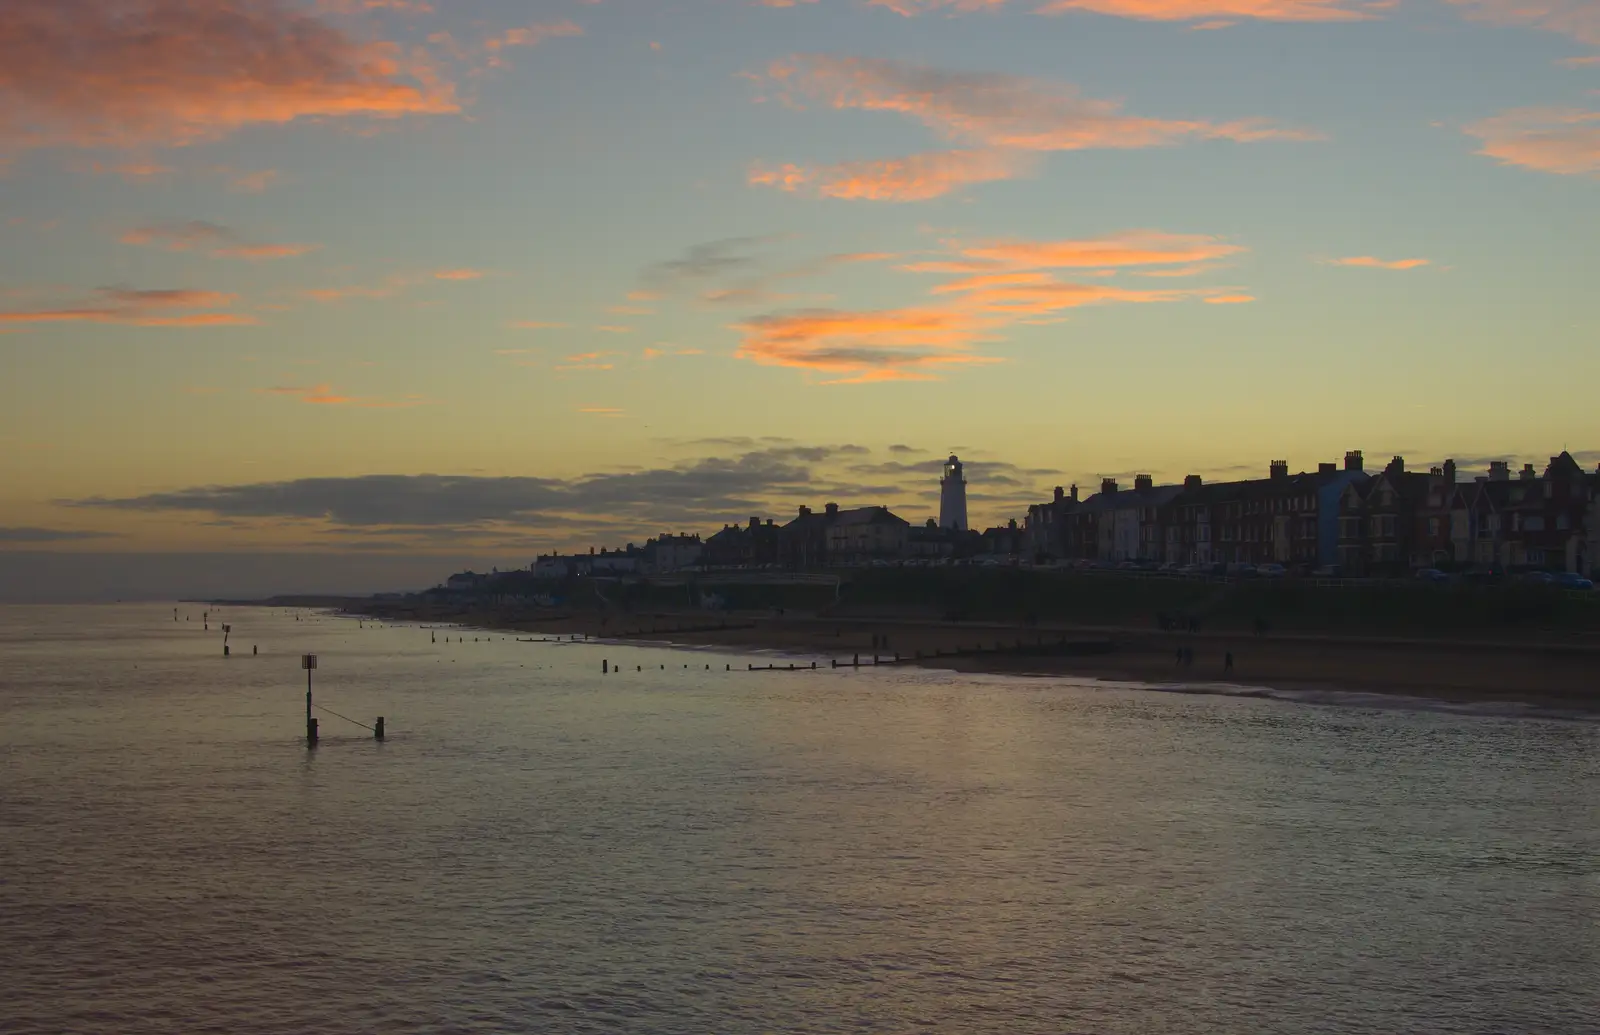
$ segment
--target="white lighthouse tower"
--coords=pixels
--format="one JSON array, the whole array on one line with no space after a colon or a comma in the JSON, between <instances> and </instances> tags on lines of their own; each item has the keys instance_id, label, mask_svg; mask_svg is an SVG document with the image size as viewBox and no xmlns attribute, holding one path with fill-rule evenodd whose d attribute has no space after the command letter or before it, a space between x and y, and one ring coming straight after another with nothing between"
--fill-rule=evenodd
<instances>
[{"instance_id":1,"label":"white lighthouse tower","mask_svg":"<svg viewBox=\"0 0 1600 1035\"><path fill-rule=\"evenodd\" d=\"M941 480L940 528L964 533L968 528L965 482L962 465L957 456L952 453L944 465Z\"/></svg>"}]
</instances>

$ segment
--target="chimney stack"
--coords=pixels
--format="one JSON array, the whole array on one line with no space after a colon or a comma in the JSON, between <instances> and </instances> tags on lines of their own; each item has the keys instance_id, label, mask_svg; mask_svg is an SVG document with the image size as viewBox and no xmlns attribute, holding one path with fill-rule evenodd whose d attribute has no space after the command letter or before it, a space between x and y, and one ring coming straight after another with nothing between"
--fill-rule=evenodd
<instances>
[{"instance_id":1,"label":"chimney stack","mask_svg":"<svg viewBox=\"0 0 1600 1035\"><path fill-rule=\"evenodd\" d=\"M1508 462L1504 461L1491 461L1489 468L1488 481L1509 481L1509 473Z\"/></svg>"},{"instance_id":2,"label":"chimney stack","mask_svg":"<svg viewBox=\"0 0 1600 1035\"><path fill-rule=\"evenodd\" d=\"M1079 490L1077 485L1074 482L1070 487L1069 494L1072 501L1077 502L1079 499ZM1600 467L1597 467L1597 473L1600 473Z\"/></svg>"},{"instance_id":3,"label":"chimney stack","mask_svg":"<svg viewBox=\"0 0 1600 1035\"><path fill-rule=\"evenodd\" d=\"M1270 478L1274 480L1281 479L1286 479L1288 476L1288 462L1285 460L1276 460L1271 462L1269 472Z\"/></svg>"},{"instance_id":4,"label":"chimney stack","mask_svg":"<svg viewBox=\"0 0 1600 1035\"><path fill-rule=\"evenodd\" d=\"M1064 489L1060 486L1055 486L1053 494L1053 500L1056 504L1062 502L1064 498Z\"/></svg>"},{"instance_id":5,"label":"chimney stack","mask_svg":"<svg viewBox=\"0 0 1600 1035\"><path fill-rule=\"evenodd\" d=\"M1114 494L1118 491L1118 485L1115 479L1106 478L1102 480L1101 493L1109 495Z\"/></svg>"},{"instance_id":6,"label":"chimney stack","mask_svg":"<svg viewBox=\"0 0 1600 1035\"><path fill-rule=\"evenodd\" d=\"M1534 480L1537 476L1533 463L1526 463L1520 473L1521 480Z\"/></svg>"},{"instance_id":7,"label":"chimney stack","mask_svg":"<svg viewBox=\"0 0 1600 1035\"><path fill-rule=\"evenodd\" d=\"M1194 474L1189 474L1184 478L1183 485L1186 490L1199 489L1203 483L1201 476Z\"/></svg>"},{"instance_id":8,"label":"chimney stack","mask_svg":"<svg viewBox=\"0 0 1600 1035\"><path fill-rule=\"evenodd\" d=\"M830 502L825 505L825 514L829 517L836 517L839 510L838 504Z\"/></svg>"},{"instance_id":9,"label":"chimney stack","mask_svg":"<svg viewBox=\"0 0 1600 1035\"><path fill-rule=\"evenodd\" d=\"M1153 477L1147 474L1136 475L1135 482L1135 490L1141 492L1145 492L1153 489Z\"/></svg>"},{"instance_id":10,"label":"chimney stack","mask_svg":"<svg viewBox=\"0 0 1600 1035\"><path fill-rule=\"evenodd\" d=\"M1399 474L1404 473L1404 460L1402 456L1395 455L1386 467L1386 473L1395 474Z\"/></svg>"},{"instance_id":11,"label":"chimney stack","mask_svg":"<svg viewBox=\"0 0 1600 1035\"><path fill-rule=\"evenodd\" d=\"M798 515L803 518L811 516L811 509L807 506L800 506L798 509Z\"/></svg>"},{"instance_id":12,"label":"chimney stack","mask_svg":"<svg viewBox=\"0 0 1600 1035\"><path fill-rule=\"evenodd\" d=\"M1332 475L1337 472L1337 465L1332 462L1320 462L1318 466L1318 473L1323 476Z\"/></svg>"},{"instance_id":13,"label":"chimney stack","mask_svg":"<svg viewBox=\"0 0 1600 1035\"><path fill-rule=\"evenodd\" d=\"M1447 484L1452 486L1456 483L1457 477L1457 468L1454 459L1447 459L1443 465L1443 476Z\"/></svg>"},{"instance_id":14,"label":"chimney stack","mask_svg":"<svg viewBox=\"0 0 1600 1035\"><path fill-rule=\"evenodd\" d=\"M1364 460L1362 450L1351 450L1346 453L1344 459L1344 469L1347 471L1355 471L1359 472L1364 470Z\"/></svg>"}]
</instances>

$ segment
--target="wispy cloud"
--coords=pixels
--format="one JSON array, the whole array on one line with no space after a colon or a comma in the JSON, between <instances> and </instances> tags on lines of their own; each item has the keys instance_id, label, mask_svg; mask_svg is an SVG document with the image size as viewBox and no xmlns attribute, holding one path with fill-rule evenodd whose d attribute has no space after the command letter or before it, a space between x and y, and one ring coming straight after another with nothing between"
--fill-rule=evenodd
<instances>
[{"instance_id":1,"label":"wispy cloud","mask_svg":"<svg viewBox=\"0 0 1600 1035\"><path fill-rule=\"evenodd\" d=\"M827 385L934 379L953 368L1001 361L980 351L981 344L1000 338L1007 327L1053 321L1070 310L1090 305L1164 303L1192 300L1242 303L1253 299L1236 288L1198 287L1149 289L1123 287L1107 283L1097 275L1141 267L1170 268L1239 254L1244 248L1217 237L1141 230L1079 240L1045 241L1006 239L970 243L946 242L946 255L901 266L906 271L941 274L947 278L929 289L929 302L908 307L879 310L814 309L763 314L737 324L744 337L737 356L762 364L800 369L821 375ZM1062 280L1060 271L1093 271L1098 282Z\"/></svg>"},{"instance_id":2,"label":"wispy cloud","mask_svg":"<svg viewBox=\"0 0 1600 1035\"><path fill-rule=\"evenodd\" d=\"M155 224L131 229L119 238L123 244L159 247L169 251L202 251L214 257L256 260L296 257L317 250L318 244L270 244L250 242L228 227L205 221L193 220L188 222Z\"/></svg>"},{"instance_id":3,"label":"wispy cloud","mask_svg":"<svg viewBox=\"0 0 1600 1035\"><path fill-rule=\"evenodd\" d=\"M1585 44L1600 46L1600 5L1591 0L1447 0L1461 9L1467 17L1496 24L1522 26L1562 34Z\"/></svg>"},{"instance_id":4,"label":"wispy cloud","mask_svg":"<svg viewBox=\"0 0 1600 1035\"><path fill-rule=\"evenodd\" d=\"M569 326L565 323L552 321L530 320L514 321L508 325L514 329L535 330L561 329Z\"/></svg>"},{"instance_id":5,"label":"wispy cloud","mask_svg":"<svg viewBox=\"0 0 1600 1035\"><path fill-rule=\"evenodd\" d=\"M485 271L469 268L452 268L450 269L442 269L434 271L432 275L434 279L448 281L468 281L480 279L487 275Z\"/></svg>"},{"instance_id":6,"label":"wispy cloud","mask_svg":"<svg viewBox=\"0 0 1600 1035\"><path fill-rule=\"evenodd\" d=\"M100 323L145 327L191 328L251 325L259 323L254 317L235 313L197 310L219 310L238 300L235 294L204 290L184 289L135 290L116 288L106 288L98 290L91 299L68 303L54 308L0 311L0 324Z\"/></svg>"},{"instance_id":7,"label":"wispy cloud","mask_svg":"<svg viewBox=\"0 0 1600 1035\"><path fill-rule=\"evenodd\" d=\"M787 164L775 167L757 163L747 175L750 185L775 187L788 192L808 190L822 196L836 199L905 202L926 201L970 185L1012 179L1031 173L1039 165L1036 155L996 149L934 151L885 160L848 162L816 167Z\"/></svg>"},{"instance_id":8,"label":"wispy cloud","mask_svg":"<svg viewBox=\"0 0 1600 1035\"><path fill-rule=\"evenodd\" d=\"M201 5L187 0L51 0L47 3L7 3L0 13L0 147L178 145L221 136L251 124L281 124L304 118L395 118L409 115L455 113L461 109L452 86L421 51L384 43L359 41L315 14L279 0L225 0Z\"/></svg>"},{"instance_id":9,"label":"wispy cloud","mask_svg":"<svg viewBox=\"0 0 1600 1035\"><path fill-rule=\"evenodd\" d=\"M326 383L307 386L275 386L258 390L261 394L291 397L305 404L332 406L350 406L359 408L380 409L407 408L424 405L426 401L422 395L410 395L397 400L348 395L338 391Z\"/></svg>"},{"instance_id":10,"label":"wispy cloud","mask_svg":"<svg viewBox=\"0 0 1600 1035\"><path fill-rule=\"evenodd\" d=\"M1392 270L1408 270L1430 265L1432 261L1424 258L1411 258L1392 260L1385 260L1371 256L1353 256L1324 260L1326 264L1338 266L1372 268Z\"/></svg>"},{"instance_id":11,"label":"wispy cloud","mask_svg":"<svg viewBox=\"0 0 1600 1035\"><path fill-rule=\"evenodd\" d=\"M1532 107L1511 110L1464 126L1465 133L1481 140L1480 154L1495 158L1503 164L1559 175L1600 175L1600 111L1565 107Z\"/></svg>"},{"instance_id":12,"label":"wispy cloud","mask_svg":"<svg viewBox=\"0 0 1600 1035\"><path fill-rule=\"evenodd\" d=\"M505 51L514 48L532 47L548 39L564 37L576 37L584 35L583 28L570 21L540 23L509 29L484 41L484 49L488 52L490 68L503 65L506 60Z\"/></svg>"},{"instance_id":13,"label":"wispy cloud","mask_svg":"<svg viewBox=\"0 0 1600 1035\"><path fill-rule=\"evenodd\" d=\"M758 80L775 89L792 107L815 101L832 108L896 113L918 120L943 139L968 146L948 151L820 167L757 164L748 175L751 183L790 191L809 190L836 198L908 201L933 199L967 184L1014 178L1032 171L1038 153L1095 149L1141 149L1204 140L1258 141L1319 139L1317 134L1253 118L1219 121L1206 119L1168 120L1126 114L1118 102L1085 97L1069 84L997 74L954 72L887 60L819 55L798 55L772 64Z\"/></svg>"},{"instance_id":14,"label":"wispy cloud","mask_svg":"<svg viewBox=\"0 0 1600 1035\"><path fill-rule=\"evenodd\" d=\"M1227 24L1246 19L1294 22L1335 22L1367 19L1389 6L1388 2L1361 2L1357 0L1048 0L1032 8L1036 13L1050 15L1084 12L1150 21L1188 21L1206 19ZM962 13L1000 10L1009 0L868 0L869 5L885 8L907 17L934 12Z\"/></svg>"}]
</instances>

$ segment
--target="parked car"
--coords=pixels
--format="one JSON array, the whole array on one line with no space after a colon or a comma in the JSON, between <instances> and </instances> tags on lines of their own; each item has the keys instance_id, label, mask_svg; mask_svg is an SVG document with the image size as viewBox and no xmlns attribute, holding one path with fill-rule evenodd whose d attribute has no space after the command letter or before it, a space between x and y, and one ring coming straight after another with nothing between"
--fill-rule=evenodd
<instances>
[{"instance_id":1,"label":"parked car","mask_svg":"<svg viewBox=\"0 0 1600 1035\"><path fill-rule=\"evenodd\" d=\"M1531 571L1523 574L1523 580L1530 583L1545 585L1556 585L1557 579L1555 575L1546 571Z\"/></svg>"},{"instance_id":2,"label":"parked car","mask_svg":"<svg viewBox=\"0 0 1600 1035\"><path fill-rule=\"evenodd\" d=\"M1320 566L1312 570L1311 576L1321 578L1336 578L1341 577L1342 569L1338 564Z\"/></svg>"},{"instance_id":3,"label":"parked car","mask_svg":"<svg viewBox=\"0 0 1600 1035\"><path fill-rule=\"evenodd\" d=\"M1255 573L1263 577L1272 578L1281 578L1287 575L1287 569L1282 564L1272 563L1258 565Z\"/></svg>"},{"instance_id":4,"label":"parked car","mask_svg":"<svg viewBox=\"0 0 1600 1035\"><path fill-rule=\"evenodd\" d=\"M1420 569L1416 574L1416 578L1422 581L1433 583L1444 583L1449 581L1449 577L1443 572L1437 569L1431 568Z\"/></svg>"},{"instance_id":5,"label":"parked car","mask_svg":"<svg viewBox=\"0 0 1600 1035\"><path fill-rule=\"evenodd\" d=\"M1582 590L1590 590L1594 589L1594 583L1589 579L1577 573L1571 572L1564 572L1555 576L1555 583L1565 589Z\"/></svg>"}]
</instances>

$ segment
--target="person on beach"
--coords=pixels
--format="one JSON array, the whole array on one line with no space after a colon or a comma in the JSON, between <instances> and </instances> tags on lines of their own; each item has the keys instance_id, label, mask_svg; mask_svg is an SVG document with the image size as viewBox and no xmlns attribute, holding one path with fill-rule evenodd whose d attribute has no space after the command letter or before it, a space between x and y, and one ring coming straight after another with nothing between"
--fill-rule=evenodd
<instances>
[{"instance_id":1,"label":"person on beach","mask_svg":"<svg viewBox=\"0 0 1600 1035\"><path fill-rule=\"evenodd\" d=\"M1224 674L1232 673L1234 668L1234 658L1232 652L1230 651L1225 653L1224 670Z\"/></svg>"}]
</instances>

